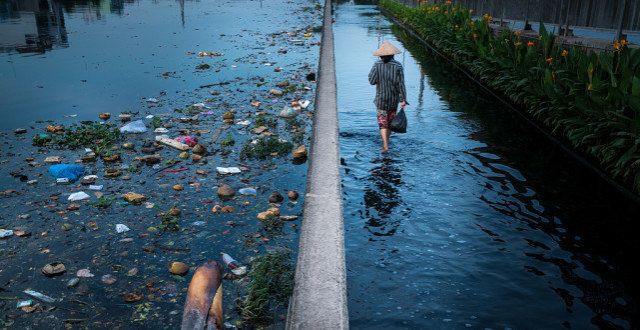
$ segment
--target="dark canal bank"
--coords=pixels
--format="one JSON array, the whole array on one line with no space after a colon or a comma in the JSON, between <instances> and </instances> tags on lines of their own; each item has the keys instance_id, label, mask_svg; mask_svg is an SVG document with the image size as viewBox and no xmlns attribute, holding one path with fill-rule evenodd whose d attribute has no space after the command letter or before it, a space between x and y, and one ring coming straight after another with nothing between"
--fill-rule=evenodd
<instances>
[{"instance_id":1,"label":"dark canal bank","mask_svg":"<svg viewBox=\"0 0 640 330\"><path fill-rule=\"evenodd\" d=\"M353 328L637 328L638 273L632 270L632 253L639 247L633 235L640 208L619 195L538 133L436 56L396 29L372 5L359 5L352 2L337 5L335 32L343 175L350 320ZM404 64L409 102L409 133L392 137L392 151L387 155L381 155L373 102L374 88L368 85L366 77L374 60L370 53L385 39L391 40L405 52L396 58Z\"/></svg>"}]
</instances>

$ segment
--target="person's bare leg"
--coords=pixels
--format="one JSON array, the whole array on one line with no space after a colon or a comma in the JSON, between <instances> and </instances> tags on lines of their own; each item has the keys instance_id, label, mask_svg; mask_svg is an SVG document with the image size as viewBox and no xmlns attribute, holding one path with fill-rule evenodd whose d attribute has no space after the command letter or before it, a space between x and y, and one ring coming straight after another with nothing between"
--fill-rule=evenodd
<instances>
[{"instance_id":1,"label":"person's bare leg","mask_svg":"<svg viewBox=\"0 0 640 330\"><path fill-rule=\"evenodd\" d=\"M391 131L390 129L386 129L386 136L387 144L389 144L390 140Z\"/></svg>"},{"instance_id":2,"label":"person's bare leg","mask_svg":"<svg viewBox=\"0 0 640 330\"><path fill-rule=\"evenodd\" d=\"M381 128L380 131L381 136L383 144L382 152L387 152L388 150L388 143L390 134L390 130L387 128Z\"/></svg>"}]
</instances>

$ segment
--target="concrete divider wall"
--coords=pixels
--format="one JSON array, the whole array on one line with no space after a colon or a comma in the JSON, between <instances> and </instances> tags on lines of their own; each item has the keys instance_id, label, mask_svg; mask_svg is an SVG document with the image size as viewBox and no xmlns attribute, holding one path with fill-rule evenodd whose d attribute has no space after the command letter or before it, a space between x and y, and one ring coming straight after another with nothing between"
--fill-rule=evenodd
<instances>
[{"instance_id":1,"label":"concrete divider wall","mask_svg":"<svg viewBox=\"0 0 640 330\"><path fill-rule=\"evenodd\" d=\"M295 278L295 288L288 308L287 329L348 329L348 320L346 286L346 274L344 244L344 232L339 164L339 145L336 83L334 49L332 25L332 0L325 0L323 24L312 136L309 158L308 177Z\"/></svg>"}]
</instances>

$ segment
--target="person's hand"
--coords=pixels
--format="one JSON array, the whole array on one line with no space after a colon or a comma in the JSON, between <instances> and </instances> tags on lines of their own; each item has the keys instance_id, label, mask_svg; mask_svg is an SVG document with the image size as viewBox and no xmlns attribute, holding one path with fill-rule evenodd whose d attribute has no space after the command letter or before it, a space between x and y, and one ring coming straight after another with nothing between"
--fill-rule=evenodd
<instances>
[{"instance_id":1,"label":"person's hand","mask_svg":"<svg viewBox=\"0 0 640 330\"><path fill-rule=\"evenodd\" d=\"M400 104L400 106L403 110L406 106L406 102L405 101L401 101Z\"/></svg>"}]
</instances>

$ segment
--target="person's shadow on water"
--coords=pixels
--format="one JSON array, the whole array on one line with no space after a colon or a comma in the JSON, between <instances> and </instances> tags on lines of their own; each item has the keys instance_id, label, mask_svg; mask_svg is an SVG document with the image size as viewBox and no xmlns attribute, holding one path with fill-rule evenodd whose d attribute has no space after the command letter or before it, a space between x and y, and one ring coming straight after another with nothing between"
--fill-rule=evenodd
<instances>
[{"instance_id":1,"label":"person's shadow on water","mask_svg":"<svg viewBox=\"0 0 640 330\"><path fill-rule=\"evenodd\" d=\"M401 161L395 157L393 152L389 152L372 161L373 166L370 171L370 175L367 180L364 190L365 216L365 227L373 236L393 236L400 224L400 219L399 215L394 215L394 209L402 203L398 187L402 184L401 171Z\"/></svg>"}]
</instances>

